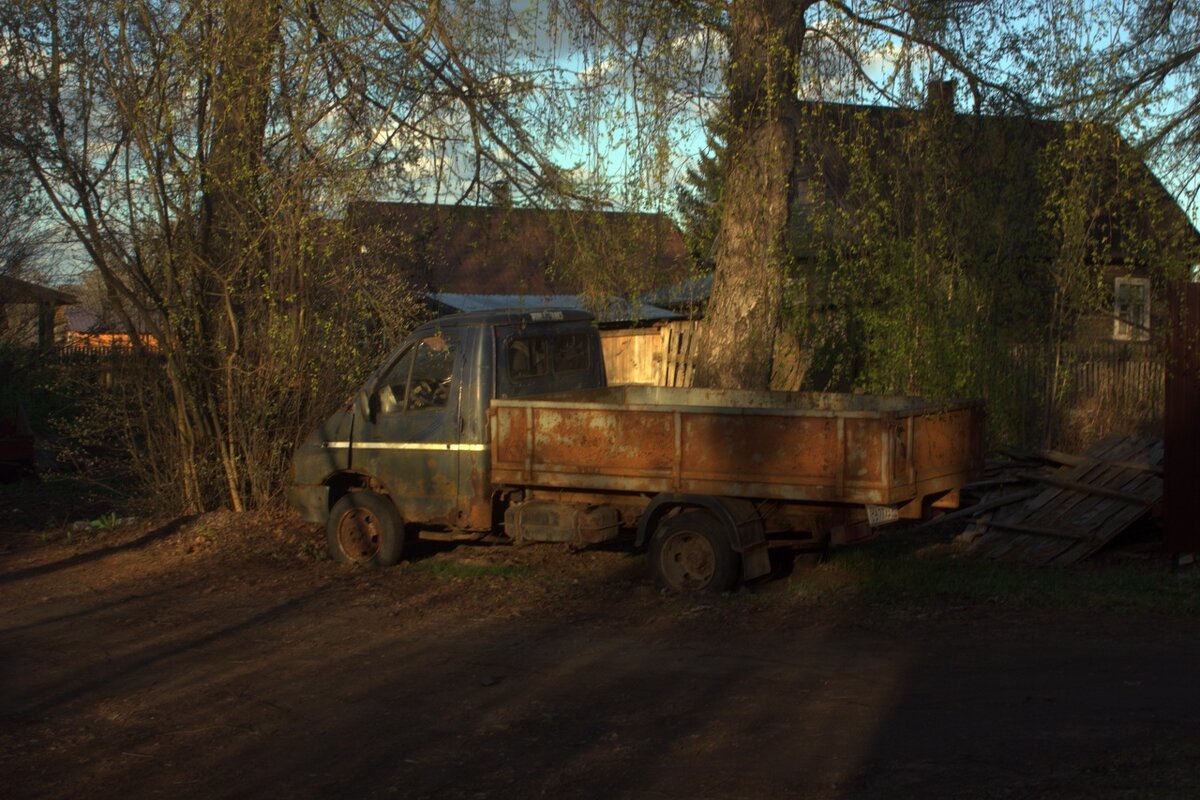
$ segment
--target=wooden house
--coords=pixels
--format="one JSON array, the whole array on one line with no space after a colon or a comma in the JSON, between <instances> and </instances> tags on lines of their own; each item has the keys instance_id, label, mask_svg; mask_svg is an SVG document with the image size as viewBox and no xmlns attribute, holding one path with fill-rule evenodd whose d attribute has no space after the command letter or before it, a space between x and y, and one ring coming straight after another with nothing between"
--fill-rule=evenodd
<instances>
[{"instance_id":1,"label":"wooden house","mask_svg":"<svg viewBox=\"0 0 1200 800\"><path fill-rule=\"evenodd\" d=\"M692 262L677 227L667 215L608 211L551 210L505 206L455 206L412 203L360 202L351 205L349 219L363 259L427 292L467 295L578 295L586 299L635 298L652 289L674 283L689 274Z\"/></svg>"},{"instance_id":2,"label":"wooden house","mask_svg":"<svg viewBox=\"0 0 1200 800\"><path fill-rule=\"evenodd\" d=\"M77 303L77 299L71 294L30 282L7 276L0 276L0 341L20 347L36 347L47 351L65 341L66 327L66 308Z\"/></svg>"},{"instance_id":3,"label":"wooden house","mask_svg":"<svg viewBox=\"0 0 1200 800\"><path fill-rule=\"evenodd\" d=\"M657 326L682 315L657 305L648 297L652 290L676 284L691 274L692 261L676 224L664 214L519 208L510 206L454 206L411 203L361 202L351 205L349 216L351 235L369 274L402 278L422 293L435 313L515 307L577 307L594 312L600 325L609 380L613 383L656 383L663 366Z\"/></svg>"},{"instance_id":4,"label":"wooden house","mask_svg":"<svg viewBox=\"0 0 1200 800\"><path fill-rule=\"evenodd\" d=\"M1071 342L1151 342L1163 327L1167 282L1184 278L1200 260L1200 232L1133 147L1114 128L1018 116L959 113L954 107L954 81L931 83L925 106L913 109L816 102L803 104L798 136L799 157L791 236L798 262L817 272L812 283L820 284L819 265L813 265L814 249L853 248L855 239L884 229L899 240L922 228L943 231L956 249L973 250L967 258L968 278L988 286L997 332L1017 341L1039 338L1065 279L1084 284L1069 300L1085 305L1062 334Z\"/></svg>"}]
</instances>

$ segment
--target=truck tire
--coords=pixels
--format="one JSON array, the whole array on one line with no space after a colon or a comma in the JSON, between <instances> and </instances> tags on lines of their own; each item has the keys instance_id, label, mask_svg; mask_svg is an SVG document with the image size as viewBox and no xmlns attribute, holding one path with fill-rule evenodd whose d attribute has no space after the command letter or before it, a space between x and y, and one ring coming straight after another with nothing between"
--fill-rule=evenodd
<instances>
[{"instance_id":1,"label":"truck tire","mask_svg":"<svg viewBox=\"0 0 1200 800\"><path fill-rule=\"evenodd\" d=\"M331 511L327 525L327 545L331 558L340 563L349 563L368 568L377 568L396 564L401 558L404 542L403 523L393 504L388 498L372 492L349 492L337 502Z\"/></svg>"},{"instance_id":2,"label":"truck tire","mask_svg":"<svg viewBox=\"0 0 1200 800\"><path fill-rule=\"evenodd\" d=\"M684 512L668 519L659 526L651 541L648 555L653 581L658 588L673 592L721 593L734 588L740 573L738 554L730 547L728 537L717 519L705 511L694 510Z\"/></svg>"}]
</instances>

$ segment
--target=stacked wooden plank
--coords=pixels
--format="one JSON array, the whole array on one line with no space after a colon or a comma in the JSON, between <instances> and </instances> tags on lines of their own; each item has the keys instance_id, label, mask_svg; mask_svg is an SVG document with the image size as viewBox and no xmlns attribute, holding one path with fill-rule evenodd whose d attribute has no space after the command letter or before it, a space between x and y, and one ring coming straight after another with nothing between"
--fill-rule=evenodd
<instances>
[{"instance_id":1,"label":"stacked wooden plank","mask_svg":"<svg viewBox=\"0 0 1200 800\"><path fill-rule=\"evenodd\" d=\"M981 533L973 541L971 552L988 558L1041 565L1074 563L1097 551L1162 501L1163 486L1162 475L1163 445L1161 439L1113 436L1103 439L1080 456L1045 451L1041 456L1060 465L1054 472L1020 470L1018 478L1033 485L1024 498L1011 491L1007 497L1018 502L996 502L989 511L977 506L974 522L975 531Z\"/></svg>"},{"instance_id":2,"label":"stacked wooden plank","mask_svg":"<svg viewBox=\"0 0 1200 800\"><path fill-rule=\"evenodd\" d=\"M694 376L695 349L698 345L699 333L697 322L689 321L667 323L661 329L662 365L659 386L691 388Z\"/></svg>"}]
</instances>

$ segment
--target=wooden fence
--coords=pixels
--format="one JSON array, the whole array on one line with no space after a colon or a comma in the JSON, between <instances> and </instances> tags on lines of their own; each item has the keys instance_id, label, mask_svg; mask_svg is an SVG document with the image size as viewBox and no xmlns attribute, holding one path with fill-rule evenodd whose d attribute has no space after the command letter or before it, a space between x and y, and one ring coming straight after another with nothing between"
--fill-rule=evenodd
<instances>
[{"instance_id":1,"label":"wooden fence","mask_svg":"<svg viewBox=\"0 0 1200 800\"><path fill-rule=\"evenodd\" d=\"M49 367L60 370L74 382L110 388L116 385L138 385L161 379L166 358L156 350L136 352L126 343L102 343L73 341L59 346L53 350L39 354L39 360Z\"/></svg>"},{"instance_id":2,"label":"wooden fence","mask_svg":"<svg viewBox=\"0 0 1200 800\"><path fill-rule=\"evenodd\" d=\"M1083 447L1097 434L1111 432L1155 435L1161 432L1165 377L1164 359L1149 343L1089 342L1065 344L1055 349L1020 344L997 354L989 368L979 372L975 394L987 400L992 411L992 434L998 441L1035 446ZM694 357L700 323L687 321L666 323L649 328L601 332L609 383L689 387L694 378Z\"/></svg>"},{"instance_id":3,"label":"wooden fence","mask_svg":"<svg viewBox=\"0 0 1200 800\"><path fill-rule=\"evenodd\" d=\"M1068 343L1055 348L1021 345L997 355L989 371L981 375L979 394L988 402L992 418L990 426L995 437L1006 442L1071 450L1084 448L1103 434L1161 435L1165 379L1164 359L1151 345L1116 342Z\"/></svg>"},{"instance_id":4,"label":"wooden fence","mask_svg":"<svg viewBox=\"0 0 1200 800\"><path fill-rule=\"evenodd\" d=\"M697 322L668 322L655 327L623 330L600 331L608 382L615 385L626 384L686 387L692 385L693 371L693 344L696 338Z\"/></svg>"},{"instance_id":5,"label":"wooden fence","mask_svg":"<svg viewBox=\"0 0 1200 800\"><path fill-rule=\"evenodd\" d=\"M1128 395L1130 399L1151 399L1156 406L1162 402L1165 373L1164 358L1150 346L1118 342L1101 342L1065 346L1064 351L1068 366L1072 371L1072 382L1077 393L1084 395Z\"/></svg>"}]
</instances>

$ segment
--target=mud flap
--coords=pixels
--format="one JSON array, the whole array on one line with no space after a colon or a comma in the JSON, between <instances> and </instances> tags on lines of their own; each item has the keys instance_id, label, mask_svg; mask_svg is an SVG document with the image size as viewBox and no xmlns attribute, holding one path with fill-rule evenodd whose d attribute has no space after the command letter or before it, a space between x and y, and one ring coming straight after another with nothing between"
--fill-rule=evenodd
<instances>
[{"instance_id":1,"label":"mud flap","mask_svg":"<svg viewBox=\"0 0 1200 800\"><path fill-rule=\"evenodd\" d=\"M740 554L742 565L742 581L746 582L771 573L771 568L765 532L761 516L753 504L747 501L729 498L715 498L715 505L724 511L724 520L731 534L731 547Z\"/></svg>"},{"instance_id":2,"label":"mud flap","mask_svg":"<svg viewBox=\"0 0 1200 800\"><path fill-rule=\"evenodd\" d=\"M742 559L742 582L748 582L756 578L769 574L771 570L767 541L761 541L744 548L741 555Z\"/></svg>"}]
</instances>

